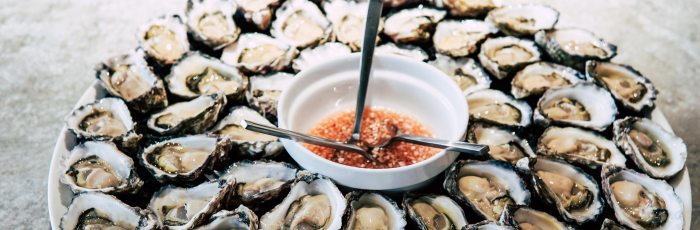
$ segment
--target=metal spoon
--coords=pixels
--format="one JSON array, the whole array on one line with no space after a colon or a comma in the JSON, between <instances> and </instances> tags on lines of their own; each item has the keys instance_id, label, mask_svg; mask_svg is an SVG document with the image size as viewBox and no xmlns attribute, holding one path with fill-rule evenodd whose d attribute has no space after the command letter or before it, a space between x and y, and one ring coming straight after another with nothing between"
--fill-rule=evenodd
<instances>
[{"instance_id":1,"label":"metal spoon","mask_svg":"<svg viewBox=\"0 0 700 230\"><path fill-rule=\"evenodd\" d=\"M458 141L452 141L435 138L402 133L400 128L390 124L387 124L388 131L391 138L384 140L383 144L382 142L370 147L375 148L383 148L396 141L405 142L425 146L444 149L450 151L454 151L476 155L483 155L488 153L489 149L488 145L482 145Z\"/></svg>"}]
</instances>

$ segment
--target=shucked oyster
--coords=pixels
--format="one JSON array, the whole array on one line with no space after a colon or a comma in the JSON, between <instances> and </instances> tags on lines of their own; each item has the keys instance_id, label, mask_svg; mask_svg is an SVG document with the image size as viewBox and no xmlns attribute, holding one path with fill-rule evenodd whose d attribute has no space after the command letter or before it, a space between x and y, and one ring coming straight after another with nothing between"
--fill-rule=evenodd
<instances>
[{"instance_id":1,"label":"shucked oyster","mask_svg":"<svg viewBox=\"0 0 700 230\"><path fill-rule=\"evenodd\" d=\"M462 229L463 230L516 230L514 227L503 224L499 222L486 220L475 224L471 224Z\"/></svg>"},{"instance_id":2,"label":"shucked oyster","mask_svg":"<svg viewBox=\"0 0 700 230\"><path fill-rule=\"evenodd\" d=\"M147 23L139 27L137 35L140 45L147 53L161 64L166 65L172 64L182 57L182 55L190 49L189 43L187 39L187 29L181 17L177 15L172 15L170 16L164 16L154 19Z\"/></svg>"},{"instance_id":3,"label":"shucked oyster","mask_svg":"<svg viewBox=\"0 0 700 230\"><path fill-rule=\"evenodd\" d=\"M476 123L469 128L467 140L472 143L483 144L489 146L489 154L490 158L508 162L514 165L520 159L526 157L536 157L527 140L520 138L516 133L516 132L506 127L488 126L480 123Z\"/></svg>"},{"instance_id":4,"label":"shucked oyster","mask_svg":"<svg viewBox=\"0 0 700 230\"><path fill-rule=\"evenodd\" d=\"M335 37L335 41L340 42L348 46L354 52L360 51L362 45L366 15L369 4L368 2L344 1L337 1L325 1L323 4L323 8L326 13L326 16L333 25L333 34ZM380 20L378 32L382 32L382 24Z\"/></svg>"},{"instance_id":5,"label":"shucked oyster","mask_svg":"<svg viewBox=\"0 0 700 230\"><path fill-rule=\"evenodd\" d=\"M294 75L289 73L282 72L266 75L253 76L249 78L250 82L249 91L245 94L250 107L255 110L269 120L274 122L277 118L277 104L283 90Z\"/></svg>"},{"instance_id":6,"label":"shucked oyster","mask_svg":"<svg viewBox=\"0 0 700 230\"><path fill-rule=\"evenodd\" d=\"M132 153L137 150L142 135L135 133L134 129L136 124L132 119L129 110L126 105L121 99L115 98L104 98L91 103L87 104L75 109L65 118L66 126L79 138L103 141L113 141L122 150L128 153Z\"/></svg>"},{"instance_id":7,"label":"shucked oyster","mask_svg":"<svg viewBox=\"0 0 700 230\"><path fill-rule=\"evenodd\" d=\"M303 171L298 173L299 180L293 184L291 190L287 196L283 201L270 211L262 216L260 220L260 227L262 230L279 229L318 229L337 230L341 228L342 220L342 216L348 202L331 180L320 175Z\"/></svg>"},{"instance_id":8,"label":"shucked oyster","mask_svg":"<svg viewBox=\"0 0 700 230\"><path fill-rule=\"evenodd\" d=\"M131 51L126 54L113 57L95 66L96 76L100 81L101 85L112 95L122 98L130 109L141 113L146 113L150 111L165 108L168 104L167 95L162 81L151 71L145 59L145 52L140 48Z\"/></svg>"},{"instance_id":9,"label":"shucked oyster","mask_svg":"<svg viewBox=\"0 0 700 230\"><path fill-rule=\"evenodd\" d=\"M653 108L655 99L658 92L648 79L635 70L630 66L606 62L588 61L586 64L586 73L589 78L594 79L598 85L609 90L615 99L620 102L627 108L632 110L638 112L645 108Z\"/></svg>"},{"instance_id":10,"label":"shucked oyster","mask_svg":"<svg viewBox=\"0 0 700 230\"><path fill-rule=\"evenodd\" d=\"M247 74L264 74L273 71L278 71L283 69L290 64L292 60L298 53L295 47L289 45L279 40L260 33L245 33L239 38L238 42L224 49L221 60L228 65L235 66L243 72Z\"/></svg>"},{"instance_id":11,"label":"shucked oyster","mask_svg":"<svg viewBox=\"0 0 700 230\"><path fill-rule=\"evenodd\" d=\"M59 167L61 172L61 182L70 186L75 193L86 191L96 191L109 194L130 193L134 194L141 188L143 182L136 173L133 160L128 156L118 150L114 144L110 142L99 142L87 141L75 147L68 153L62 156Z\"/></svg>"},{"instance_id":12,"label":"shucked oyster","mask_svg":"<svg viewBox=\"0 0 700 230\"><path fill-rule=\"evenodd\" d=\"M220 180L228 180L236 183L234 194L231 195L231 199L227 205L230 209L240 204L245 205L256 211L264 210L278 203L280 195L288 193L291 185L295 180L298 169L294 166L288 163L269 161L255 161L243 160L233 164L225 170L217 173Z\"/></svg>"},{"instance_id":13,"label":"shucked oyster","mask_svg":"<svg viewBox=\"0 0 700 230\"><path fill-rule=\"evenodd\" d=\"M683 215L683 204L670 185L665 180L656 180L632 170L620 168L609 165L601 170L602 186L606 199L614 211L617 219L620 223L634 229L682 229L684 224Z\"/></svg>"},{"instance_id":14,"label":"shucked oyster","mask_svg":"<svg viewBox=\"0 0 700 230\"><path fill-rule=\"evenodd\" d=\"M530 205L530 193L525 186L524 182L518 175L512 165L503 161L493 160L485 161L461 160L452 164L446 171L446 178L444 183L444 187L454 199L471 208L480 216L488 220L497 221L508 204Z\"/></svg>"},{"instance_id":15,"label":"shucked oyster","mask_svg":"<svg viewBox=\"0 0 700 230\"><path fill-rule=\"evenodd\" d=\"M236 41L240 33L241 29L234 24L233 17L237 9L236 3L231 0L189 0L185 11L188 18L187 23L189 31L193 38L201 42L215 50L218 50Z\"/></svg>"},{"instance_id":16,"label":"shucked oyster","mask_svg":"<svg viewBox=\"0 0 700 230\"><path fill-rule=\"evenodd\" d=\"M376 53L388 53L400 55L412 58L419 61L427 61L429 58L428 54L421 48L417 46L410 45L408 44L398 45L394 43L387 43L377 47L375 50Z\"/></svg>"},{"instance_id":17,"label":"shucked oyster","mask_svg":"<svg viewBox=\"0 0 700 230\"><path fill-rule=\"evenodd\" d=\"M532 110L526 102L514 99L510 96L498 90L486 89L471 94L466 97L470 108L470 116L475 120L487 122L501 125L527 127L531 121Z\"/></svg>"},{"instance_id":18,"label":"shucked oyster","mask_svg":"<svg viewBox=\"0 0 700 230\"><path fill-rule=\"evenodd\" d=\"M385 21L384 34L388 35L393 41L399 44L413 43L414 44L420 44L428 42L435 31L436 24L443 19L446 13L442 10L432 8L424 7L422 5L416 8L405 9L389 15Z\"/></svg>"},{"instance_id":19,"label":"shucked oyster","mask_svg":"<svg viewBox=\"0 0 700 230\"><path fill-rule=\"evenodd\" d=\"M216 121L220 112L223 108L227 100L222 91L219 92L200 96L190 101L177 103L170 106L159 112L152 114L148 120L147 125L150 129L162 134L172 134L176 133L185 134L200 134L213 125Z\"/></svg>"},{"instance_id":20,"label":"shucked oyster","mask_svg":"<svg viewBox=\"0 0 700 230\"><path fill-rule=\"evenodd\" d=\"M606 218L603 222L603 225L602 225L600 230L628 230L627 228L621 225L620 225L613 220L609 219Z\"/></svg>"},{"instance_id":21,"label":"shucked oyster","mask_svg":"<svg viewBox=\"0 0 700 230\"><path fill-rule=\"evenodd\" d=\"M184 182L188 182L199 178L202 173L208 173L215 166L228 163L228 154L231 143L227 137L223 137L217 138L204 135L196 135L170 139L148 146L139 157L142 164L160 183Z\"/></svg>"},{"instance_id":22,"label":"shucked oyster","mask_svg":"<svg viewBox=\"0 0 700 230\"><path fill-rule=\"evenodd\" d=\"M581 71L584 70L586 61L590 60L605 61L609 60L616 55L616 46L608 43L597 37L590 32L581 29L571 28L566 29L559 29L543 30L536 33L534 37L536 43L546 51L552 59L559 63L566 65Z\"/></svg>"},{"instance_id":23,"label":"shucked oyster","mask_svg":"<svg viewBox=\"0 0 700 230\"><path fill-rule=\"evenodd\" d=\"M246 22L252 24L260 30L263 31L267 31L272 21L273 13L277 8L281 2L280 0L236 0L239 8L238 12L242 15Z\"/></svg>"},{"instance_id":24,"label":"shucked oyster","mask_svg":"<svg viewBox=\"0 0 700 230\"><path fill-rule=\"evenodd\" d=\"M251 210L245 206L241 205L234 210L233 211L225 210L220 211L212 215L208 221L208 223L200 227L196 228L196 230L258 230L258 218L256 214Z\"/></svg>"},{"instance_id":25,"label":"shucked oyster","mask_svg":"<svg viewBox=\"0 0 700 230\"><path fill-rule=\"evenodd\" d=\"M456 60L444 55L436 54L436 59L432 61L428 62L428 64L432 65L439 69L452 78L462 91L463 91L464 95L468 95L472 93L480 90L489 88L491 84L491 81L488 75L479 64L470 58L460 58Z\"/></svg>"},{"instance_id":26,"label":"shucked oyster","mask_svg":"<svg viewBox=\"0 0 700 230\"><path fill-rule=\"evenodd\" d=\"M464 212L458 204L447 196L430 194L414 194L410 192L405 192L403 200L403 205L410 217L418 226L421 230L438 230L461 229L468 224Z\"/></svg>"},{"instance_id":27,"label":"shucked oyster","mask_svg":"<svg viewBox=\"0 0 700 230\"><path fill-rule=\"evenodd\" d=\"M498 33L498 29L483 21L479 20L465 20L461 21L453 20L446 20L438 23L433 39L433 43L437 51L440 53L454 57L463 57L471 54L477 51L477 46L490 35Z\"/></svg>"},{"instance_id":28,"label":"shucked oyster","mask_svg":"<svg viewBox=\"0 0 700 230\"><path fill-rule=\"evenodd\" d=\"M537 147L537 153L539 154L563 159L570 163L595 169L607 163L622 167L625 167L626 159L624 155L618 149L615 143L594 132L572 127L568 127L562 128L553 126L546 129L539 139Z\"/></svg>"},{"instance_id":29,"label":"shucked oyster","mask_svg":"<svg viewBox=\"0 0 700 230\"><path fill-rule=\"evenodd\" d=\"M205 182L192 188L183 188L170 185L165 186L155 193L148 205L148 209L152 211L157 217L160 222L168 229L177 230L192 229L205 224L214 213L220 211L224 206L228 200L228 194L232 193L234 188L232 182L220 180Z\"/></svg>"},{"instance_id":30,"label":"shucked oyster","mask_svg":"<svg viewBox=\"0 0 700 230\"><path fill-rule=\"evenodd\" d=\"M406 224L405 213L398 205L395 201L381 194L372 192L354 191L347 194L345 197L348 203L343 216L343 230L369 229L398 230L403 230Z\"/></svg>"},{"instance_id":31,"label":"shucked oyster","mask_svg":"<svg viewBox=\"0 0 700 230\"><path fill-rule=\"evenodd\" d=\"M284 147L277 137L267 135L247 130L240 125L243 120L247 120L269 126L275 126L258 113L246 106L236 106L231 108L231 112L212 128L209 132L218 135L228 135L233 143L237 145L236 153L240 154L243 158L273 158L283 151Z\"/></svg>"},{"instance_id":32,"label":"shucked oyster","mask_svg":"<svg viewBox=\"0 0 700 230\"><path fill-rule=\"evenodd\" d=\"M341 43L337 42L331 42L312 48L307 48L301 51L298 57L293 60L292 68L297 72L323 63L336 57L345 55L351 53L352 51L349 47Z\"/></svg>"},{"instance_id":33,"label":"shucked oyster","mask_svg":"<svg viewBox=\"0 0 700 230\"><path fill-rule=\"evenodd\" d=\"M169 75L164 78L171 93L183 98L190 99L198 97L205 94L212 94L221 91L227 96L227 101L232 102L238 101L243 99L248 85L248 77L244 76L235 68L225 64L219 60L196 51L186 53L180 61L172 66L171 70Z\"/></svg>"},{"instance_id":34,"label":"shucked oyster","mask_svg":"<svg viewBox=\"0 0 700 230\"><path fill-rule=\"evenodd\" d=\"M525 66L540 60L541 55L535 43L529 40L514 38L516 37L501 37L497 38L488 38L481 46L481 50L478 57L482 65L498 79L503 79L509 76L509 74L519 70Z\"/></svg>"},{"instance_id":35,"label":"shucked oyster","mask_svg":"<svg viewBox=\"0 0 700 230\"><path fill-rule=\"evenodd\" d=\"M434 5L439 8L443 8L447 9L450 15L457 17L479 17L484 15L495 8L499 7L503 4L503 0L430 0Z\"/></svg>"},{"instance_id":36,"label":"shucked oyster","mask_svg":"<svg viewBox=\"0 0 700 230\"><path fill-rule=\"evenodd\" d=\"M59 228L62 230L87 229L99 229L122 230L134 229L139 230L153 230L162 229L160 225L153 214L148 210L143 210L137 207L131 207L125 204L115 197L98 192L83 192L77 194L72 200L67 212L61 217Z\"/></svg>"},{"instance_id":37,"label":"shucked oyster","mask_svg":"<svg viewBox=\"0 0 700 230\"><path fill-rule=\"evenodd\" d=\"M547 89L571 85L587 79L578 71L566 66L548 62L537 62L527 66L516 74L511 82L511 93L517 98L522 98L534 95L542 95Z\"/></svg>"},{"instance_id":38,"label":"shucked oyster","mask_svg":"<svg viewBox=\"0 0 700 230\"><path fill-rule=\"evenodd\" d=\"M529 172L534 189L537 194L545 204L558 211L559 215L567 221L582 224L596 219L602 212L605 204L601 196L597 181L593 177L574 166L554 160L545 158L523 158L516 164L522 171Z\"/></svg>"},{"instance_id":39,"label":"shucked oyster","mask_svg":"<svg viewBox=\"0 0 700 230\"><path fill-rule=\"evenodd\" d=\"M331 37L332 31L332 25L315 4L307 0L288 0L275 13L276 19L272 22L272 27L270 32L272 36L292 46L299 48L314 47L325 42Z\"/></svg>"},{"instance_id":40,"label":"shucked oyster","mask_svg":"<svg viewBox=\"0 0 700 230\"><path fill-rule=\"evenodd\" d=\"M538 102L538 106L534 113L533 119L542 125L546 126L551 123L572 126L576 126L590 129L601 132L605 130L615 119L617 112L617 108L614 101L608 91L587 82L580 82L574 85L550 89L545 92Z\"/></svg>"},{"instance_id":41,"label":"shucked oyster","mask_svg":"<svg viewBox=\"0 0 700 230\"><path fill-rule=\"evenodd\" d=\"M540 30L553 28L558 20L559 12L548 6L536 4L525 4L521 5L509 5L490 11L485 19L485 21L492 24L509 36L530 37Z\"/></svg>"},{"instance_id":42,"label":"shucked oyster","mask_svg":"<svg viewBox=\"0 0 700 230\"><path fill-rule=\"evenodd\" d=\"M682 139L667 131L657 124L647 118L628 117L627 118L615 121L613 128L614 141L635 163L642 171L655 178L663 179L667 179L676 174L685 166L687 155L687 149Z\"/></svg>"},{"instance_id":43,"label":"shucked oyster","mask_svg":"<svg viewBox=\"0 0 700 230\"><path fill-rule=\"evenodd\" d=\"M524 205L508 205L500 218L499 222L516 227L516 229L529 230L569 230L573 228L561 222L554 217L544 212L536 210Z\"/></svg>"}]
</instances>

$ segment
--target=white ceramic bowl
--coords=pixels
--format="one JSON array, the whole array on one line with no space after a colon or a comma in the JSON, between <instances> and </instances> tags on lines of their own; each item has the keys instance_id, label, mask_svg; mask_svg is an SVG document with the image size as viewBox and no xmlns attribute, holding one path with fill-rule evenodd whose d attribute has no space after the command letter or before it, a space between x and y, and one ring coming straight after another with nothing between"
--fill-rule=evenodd
<instances>
[{"instance_id":1,"label":"white ceramic bowl","mask_svg":"<svg viewBox=\"0 0 700 230\"><path fill-rule=\"evenodd\" d=\"M367 106L379 106L396 110L414 117L425 125L439 138L451 140L463 140L468 124L468 107L462 92L452 79L439 70L425 63L394 54L376 54L373 61L373 75L370 81L366 103ZM360 53L355 53L331 60L302 71L293 78L281 95L278 106L278 121L280 127L305 133L314 125L326 117L336 112L349 109L354 109L355 105L359 75ZM295 141L283 139L282 142L289 153L301 167L330 177L340 185L354 189L393 191L413 190L429 184L435 176L444 171L458 156L455 152L442 151L427 160L409 166L387 169L367 169L348 166L327 160L313 153Z\"/></svg>"}]
</instances>

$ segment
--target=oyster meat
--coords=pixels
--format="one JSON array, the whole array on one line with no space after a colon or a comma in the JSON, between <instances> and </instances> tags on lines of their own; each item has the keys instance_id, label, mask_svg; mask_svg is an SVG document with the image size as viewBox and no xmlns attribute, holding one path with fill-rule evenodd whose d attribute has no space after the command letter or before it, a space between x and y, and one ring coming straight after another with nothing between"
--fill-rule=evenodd
<instances>
[{"instance_id":1,"label":"oyster meat","mask_svg":"<svg viewBox=\"0 0 700 230\"><path fill-rule=\"evenodd\" d=\"M584 71L586 61L590 60L605 61L609 60L616 55L616 46L608 43L597 37L590 32L582 29L571 28L561 29L542 30L536 33L534 37L536 43L545 50L554 61L576 69L580 71Z\"/></svg>"},{"instance_id":2,"label":"oyster meat","mask_svg":"<svg viewBox=\"0 0 700 230\"><path fill-rule=\"evenodd\" d=\"M398 45L394 43L387 43L377 47L375 50L375 53L388 53L400 55L412 58L419 61L427 61L429 58L428 54L420 47L407 44Z\"/></svg>"},{"instance_id":3,"label":"oyster meat","mask_svg":"<svg viewBox=\"0 0 700 230\"><path fill-rule=\"evenodd\" d=\"M233 183L221 180L205 182L192 188L176 187L172 185L165 186L155 193L148 205L148 209L152 211L156 215L158 219L168 229L177 230L192 229L204 225L214 213L218 212L228 200L228 195L234 190Z\"/></svg>"},{"instance_id":4,"label":"oyster meat","mask_svg":"<svg viewBox=\"0 0 700 230\"><path fill-rule=\"evenodd\" d=\"M102 141L113 141L123 152L132 153L138 149L138 143L143 135L135 133L136 123L133 121L128 108L122 99L114 98L104 98L96 101L79 107L75 109L65 118L66 126L79 138Z\"/></svg>"},{"instance_id":5,"label":"oyster meat","mask_svg":"<svg viewBox=\"0 0 700 230\"><path fill-rule=\"evenodd\" d=\"M145 148L139 159L149 172L161 183L186 182L192 181L198 178L204 173L211 171L213 167L227 163L228 159L228 153L231 146L230 140L226 137L212 137L205 135L196 135L170 139L149 146Z\"/></svg>"},{"instance_id":6,"label":"oyster meat","mask_svg":"<svg viewBox=\"0 0 700 230\"><path fill-rule=\"evenodd\" d=\"M427 230L438 230L461 229L468 224L464 212L458 204L447 196L431 194L416 194L409 192L405 192L403 200L403 205L411 219L417 224L420 229Z\"/></svg>"},{"instance_id":7,"label":"oyster meat","mask_svg":"<svg viewBox=\"0 0 700 230\"><path fill-rule=\"evenodd\" d=\"M184 23L184 20L178 15L170 15L153 19L149 22L139 27L137 34L141 47L153 58L163 65L169 65L174 63L181 58L184 53L190 50L190 46L187 37L187 27Z\"/></svg>"},{"instance_id":8,"label":"oyster meat","mask_svg":"<svg viewBox=\"0 0 700 230\"><path fill-rule=\"evenodd\" d=\"M196 51L186 53L180 61L173 65L169 75L164 78L171 93L183 98L190 99L198 97L202 95L216 93L222 90L229 102L238 101L243 99L248 86L248 77L244 76L235 68L225 64L217 59Z\"/></svg>"},{"instance_id":9,"label":"oyster meat","mask_svg":"<svg viewBox=\"0 0 700 230\"><path fill-rule=\"evenodd\" d=\"M601 225L601 230L629 230L625 227L620 225L613 220L609 219L606 218L604 221L602 227Z\"/></svg>"},{"instance_id":10,"label":"oyster meat","mask_svg":"<svg viewBox=\"0 0 700 230\"><path fill-rule=\"evenodd\" d=\"M488 37L494 34L498 33L498 29L483 21L479 20L464 20L460 21L456 20L444 20L438 24L433 39L433 43L436 50L440 53L454 57L463 57L474 53L478 50L477 46Z\"/></svg>"},{"instance_id":11,"label":"oyster meat","mask_svg":"<svg viewBox=\"0 0 700 230\"><path fill-rule=\"evenodd\" d=\"M314 47L324 43L330 39L332 34L332 27L331 23L320 10L317 5L310 1L306 0L288 0L275 13L276 19L272 23L272 27L270 32L272 36L294 47L302 49L309 47Z\"/></svg>"},{"instance_id":12,"label":"oyster meat","mask_svg":"<svg viewBox=\"0 0 700 230\"><path fill-rule=\"evenodd\" d=\"M516 230L514 227L503 224L499 222L486 220L478 223L469 225L462 229L463 230Z\"/></svg>"},{"instance_id":13,"label":"oyster meat","mask_svg":"<svg viewBox=\"0 0 700 230\"><path fill-rule=\"evenodd\" d=\"M526 157L534 157L536 156L529 144L527 140L519 138L515 131L505 127L491 126L479 123L475 123L469 128L467 140L472 143L483 144L489 146L489 154L490 158L508 162L514 165L519 159Z\"/></svg>"},{"instance_id":14,"label":"oyster meat","mask_svg":"<svg viewBox=\"0 0 700 230\"><path fill-rule=\"evenodd\" d=\"M552 29L558 20L559 12L548 6L536 4L522 4L520 5L509 5L490 11L485 19L485 21L490 23L509 36L526 37L532 37L537 31L547 29Z\"/></svg>"},{"instance_id":15,"label":"oyster meat","mask_svg":"<svg viewBox=\"0 0 700 230\"><path fill-rule=\"evenodd\" d=\"M631 66L606 62L588 61L586 65L586 73L589 78L594 79L598 85L609 90L614 98L622 104L626 108L636 112L640 112L645 108L653 108L655 99L658 92L648 79L635 70Z\"/></svg>"},{"instance_id":16,"label":"oyster meat","mask_svg":"<svg viewBox=\"0 0 700 230\"><path fill-rule=\"evenodd\" d=\"M605 130L615 119L618 112L615 103L609 92L588 82L580 82L576 84L547 90L539 100L537 104L538 106L534 113L533 119L541 125L546 126L553 124L568 126L577 126L601 132Z\"/></svg>"},{"instance_id":17,"label":"oyster meat","mask_svg":"<svg viewBox=\"0 0 700 230\"><path fill-rule=\"evenodd\" d=\"M245 106L233 106L229 114L216 124L209 132L218 135L228 135L232 142L236 144L236 152L245 158L273 158L283 151L284 147L277 137L259 133L247 130L240 125L243 120L247 120L261 124L271 126L275 126L262 116L250 108Z\"/></svg>"},{"instance_id":18,"label":"oyster meat","mask_svg":"<svg viewBox=\"0 0 700 230\"><path fill-rule=\"evenodd\" d=\"M439 8L443 8L447 10L451 16L460 17L480 17L486 14L490 11L494 9L503 5L503 0L431 0L432 4Z\"/></svg>"},{"instance_id":19,"label":"oyster meat","mask_svg":"<svg viewBox=\"0 0 700 230\"><path fill-rule=\"evenodd\" d=\"M331 42L312 48L307 48L301 51L296 59L294 59L292 65L293 69L297 72L323 63L327 61L332 60L336 57L341 57L352 52L350 48L343 43L335 42Z\"/></svg>"},{"instance_id":20,"label":"oyster meat","mask_svg":"<svg viewBox=\"0 0 700 230\"><path fill-rule=\"evenodd\" d=\"M511 73L514 73L524 67L532 63L539 61L541 55L537 46L531 40L519 39L515 37L500 37L498 38L488 38L481 46L481 50L478 57L483 66L498 79L503 79L509 77Z\"/></svg>"},{"instance_id":21,"label":"oyster meat","mask_svg":"<svg viewBox=\"0 0 700 230\"><path fill-rule=\"evenodd\" d=\"M573 228L561 222L554 217L544 212L536 210L526 206L520 205L508 205L502 216L500 218L500 222L513 226L516 226L517 229L530 230L569 230Z\"/></svg>"},{"instance_id":22,"label":"oyster meat","mask_svg":"<svg viewBox=\"0 0 700 230\"><path fill-rule=\"evenodd\" d=\"M141 230L154 230L161 229L161 226L153 214L148 210L143 210L137 207L130 207L115 197L98 192L82 192L77 194L72 199L67 211L61 218L59 228L62 230L87 229L99 229L122 230L132 229Z\"/></svg>"},{"instance_id":23,"label":"oyster meat","mask_svg":"<svg viewBox=\"0 0 700 230\"><path fill-rule=\"evenodd\" d=\"M326 16L333 26L333 34L335 37L335 41L345 44L354 52L358 52L362 48L365 20L369 4L368 2L354 1L337 1L325 1L323 4L323 8L326 13ZM380 19L378 33L381 33L383 24Z\"/></svg>"},{"instance_id":24,"label":"oyster meat","mask_svg":"<svg viewBox=\"0 0 700 230\"><path fill-rule=\"evenodd\" d=\"M296 48L285 43L278 39L272 38L267 35L258 33L247 33L240 36L239 41L225 48L221 57L221 61L231 66L235 66L243 72L247 74L265 74L274 71L282 70L287 67L298 53Z\"/></svg>"},{"instance_id":25,"label":"oyster meat","mask_svg":"<svg viewBox=\"0 0 700 230\"><path fill-rule=\"evenodd\" d=\"M488 75L479 64L470 58L460 58L455 60L446 55L436 54L436 59L427 63L434 66L442 71L454 80L465 95L467 95L480 90L487 89L491 86L491 81Z\"/></svg>"},{"instance_id":26,"label":"oyster meat","mask_svg":"<svg viewBox=\"0 0 700 230\"><path fill-rule=\"evenodd\" d=\"M196 228L196 230L219 230L223 229L230 230L258 230L258 218L256 214L245 206L242 205L232 211L227 210L223 210L216 213L212 215L208 222L204 225L200 227Z\"/></svg>"},{"instance_id":27,"label":"oyster meat","mask_svg":"<svg viewBox=\"0 0 700 230\"><path fill-rule=\"evenodd\" d=\"M387 16L383 32L395 42L399 44L404 44L408 43L417 44L422 44L430 41L431 36L435 32L435 28L438 22L442 20L445 16L446 12L439 9L424 7L422 5L416 8L405 9L394 13Z\"/></svg>"},{"instance_id":28,"label":"oyster meat","mask_svg":"<svg viewBox=\"0 0 700 230\"><path fill-rule=\"evenodd\" d=\"M517 98L523 98L534 95L538 96L544 93L547 89L560 87L575 84L581 81L586 81L586 78L578 71L569 67L549 62L537 62L527 66L522 70L516 73L511 82L511 93Z\"/></svg>"},{"instance_id":29,"label":"oyster meat","mask_svg":"<svg viewBox=\"0 0 700 230\"><path fill-rule=\"evenodd\" d=\"M467 96L467 102L469 106L470 117L476 121L481 121L500 125L524 127L528 126L531 122L532 109L526 102L514 99L509 95L497 90L489 89L485 89L473 93Z\"/></svg>"},{"instance_id":30,"label":"oyster meat","mask_svg":"<svg viewBox=\"0 0 700 230\"><path fill-rule=\"evenodd\" d=\"M235 193L231 195L231 200L228 205L230 209L240 204L251 208L256 212L274 205L279 201L277 198L288 192L291 185L295 180L298 169L294 166L288 163L269 161L254 161L245 160L234 163L224 171L217 173L219 175L218 179L231 181L236 183Z\"/></svg>"},{"instance_id":31,"label":"oyster meat","mask_svg":"<svg viewBox=\"0 0 700 230\"><path fill-rule=\"evenodd\" d=\"M272 74L255 76L249 77L250 84L249 91L245 94L250 107L271 121L276 121L277 117L277 104L283 90L288 84L294 76L293 74L282 72Z\"/></svg>"},{"instance_id":32,"label":"oyster meat","mask_svg":"<svg viewBox=\"0 0 700 230\"><path fill-rule=\"evenodd\" d=\"M188 19L187 23L189 32L194 39L208 46L214 50L218 50L236 41L241 31L236 25L233 20L233 16L236 12L237 8L237 4L232 0L188 0L185 12Z\"/></svg>"},{"instance_id":33,"label":"oyster meat","mask_svg":"<svg viewBox=\"0 0 700 230\"><path fill-rule=\"evenodd\" d=\"M88 141L74 147L70 152L62 156L59 166L61 173L61 182L70 186L75 193L86 191L95 191L110 194L130 193L135 195L144 183L138 176L134 168L134 163L132 159L117 149L117 146L111 142L100 142Z\"/></svg>"},{"instance_id":34,"label":"oyster meat","mask_svg":"<svg viewBox=\"0 0 700 230\"><path fill-rule=\"evenodd\" d=\"M159 112L152 114L148 120L147 125L150 129L162 134L173 134L177 133L184 134L198 134L202 133L216 122L217 118L227 101L223 91L212 94L208 94L202 95L190 101L177 103L170 106Z\"/></svg>"},{"instance_id":35,"label":"oyster meat","mask_svg":"<svg viewBox=\"0 0 700 230\"><path fill-rule=\"evenodd\" d=\"M243 16L246 23L251 24L261 31L267 31L269 28L273 17L273 13L281 3L283 1L277 0L236 0L239 8L238 13Z\"/></svg>"},{"instance_id":36,"label":"oyster meat","mask_svg":"<svg viewBox=\"0 0 700 230\"><path fill-rule=\"evenodd\" d=\"M350 230L368 229L378 230L403 230L406 224L405 213L398 205L395 201L379 193L359 191L354 191L347 194L345 197L348 202L346 209L343 216L343 230Z\"/></svg>"},{"instance_id":37,"label":"oyster meat","mask_svg":"<svg viewBox=\"0 0 700 230\"><path fill-rule=\"evenodd\" d=\"M594 132L572 127L568 127L562 128L553 126L546 129L539 139L537 147L537 154L564 159L564 160L575 165L584 166L592 169L596 169L607 163L623 167L625 167L626 159L624 155L619 150L614 142Z\"/></svg>"}]
</instances>

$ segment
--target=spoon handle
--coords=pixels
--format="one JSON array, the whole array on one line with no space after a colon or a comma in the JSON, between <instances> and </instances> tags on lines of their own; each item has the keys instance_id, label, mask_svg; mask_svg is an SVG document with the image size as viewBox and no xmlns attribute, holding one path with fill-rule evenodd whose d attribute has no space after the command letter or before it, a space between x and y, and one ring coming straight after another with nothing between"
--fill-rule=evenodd
<instances>
[{"instance_id":1,"label":"spoon handle","mask_svg":"<svg viewBox=\"0 0 700 230\"><path fill-rule=\"evenodd\" d=\"M476 155L483 155L489 153L489 147L486 145L475 144L466 142L456 141L451 141L440 139L428 137L414 135L408 134L402 134L394 137L395 140L410 143L426 146L438 148L445 149L449 151L454 151Z\"/></svg>"},{"instance_id":2,"label":"spoon handle","mask_svg":"<svg viewBox=\"0 0 700 230\"><path fill-rule=\"evenodd\" d=\"M305 134L296 132L289 130L271 126L265 125L260 124L246 120L241 121L241 125L244 129L269 135L292 140L326 147L352 152L360 152L364 154L366 152L358 147L354 145L347 144L323 138Z\"/></svg>"}]
</instances>

